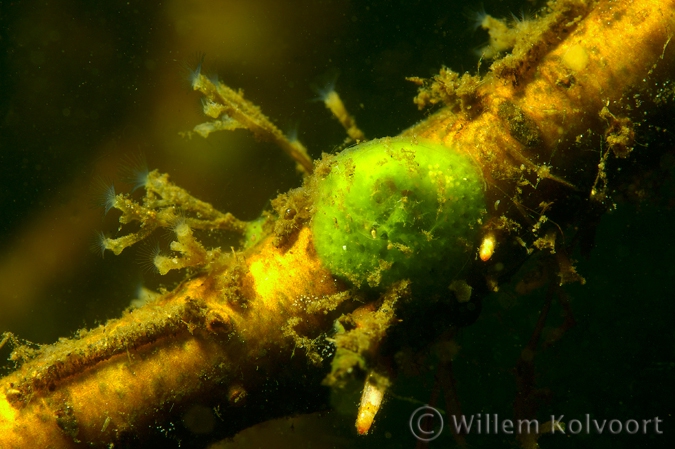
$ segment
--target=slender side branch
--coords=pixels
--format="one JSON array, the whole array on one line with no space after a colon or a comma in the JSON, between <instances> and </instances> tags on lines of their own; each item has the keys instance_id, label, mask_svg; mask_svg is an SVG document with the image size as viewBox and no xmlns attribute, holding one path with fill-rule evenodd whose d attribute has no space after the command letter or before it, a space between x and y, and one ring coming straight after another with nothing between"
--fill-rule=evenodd
<instances>
[{"instance_id":1,"label":"slender side branch","mask_svg":"<svg viewBox=\"0 0 675 449\"><path fill-rule=\"evenodd\" d=\"M144 185L146 193L141 205L126 194L118 194L110 199L110 208L118 209L122 214L119 219L121 225L137 222L141 225L138 231L116 238L109 238L102 234L100 244L103 250L107 249L119 254L126 248L145 239L158 228L170 228L176 233L177 241L172 243L172 250L196 256L198 260L179 262L175 260L169 261L155 258L155 262L162 275L171 269L179 269L189 266L206 265L216 259L219 253L209 253L192 237L192 229L215 230L226 230L244 234L251 224L237 219L230 213L224 213L217 210L210 204L191 196L188 192L169 181L169 176L154 170L147 174Z\"/></svg>"},{"instance_id":2,"label":"slender side branch","mask_svg":"<svg viewBox=\"0 0 675 449\"><path fill-rule=\"evenodd\" d=\"M358 127L354 118L347 110L338 93L334 90L331 90L323 95L323 100L325 105L342 125L347 133L350 139L358 143L366 140L365 135Z\"/></svg>"},{"instance_id":3,"label":"slender side branch","mask_svg":"<svg viewBox=\"0 0 675 449\"><path fill-rule=\"evenodd\" d=\"M202 93L205 97L203 104L204 114L216 120L196 126L193 131L206 138L211 132L244 128L252 132L257 139L273 142L297 162L298 169L305 174L311 174L313 170L312 159L308 156L307 149L297 140L290 140L261 112L259 107L245 99L242 91L236 91L219 81L213 82L200 72L195 75L193 83L193 89Z\"/></svg>"}]
</instances>

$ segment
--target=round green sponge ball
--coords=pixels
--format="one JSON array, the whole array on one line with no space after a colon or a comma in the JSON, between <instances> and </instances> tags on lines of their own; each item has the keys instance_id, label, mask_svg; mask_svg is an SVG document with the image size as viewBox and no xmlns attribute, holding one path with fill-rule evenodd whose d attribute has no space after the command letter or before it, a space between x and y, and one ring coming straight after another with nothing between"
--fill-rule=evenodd
<instances>
[{"instance_id":1,"label":"round green sponge ball","mask_svg":"<svg viewBox=\"0 0 675 449\"><path fill-rule=\"evenodd\" d=\"M360 286L365 281L372 287L385 286L397 280L407 278L427 284L450 277L447 282L459 275L462 269L475 256L475 241L481 216L485 212L484 185L481 173L468 156L443 145L409 138L385 138L358 145L339 154L332 163L330 173L319 182L312 225L315 248L322 261L334 274L342 276Z\"/></svg>"}]
</instances>

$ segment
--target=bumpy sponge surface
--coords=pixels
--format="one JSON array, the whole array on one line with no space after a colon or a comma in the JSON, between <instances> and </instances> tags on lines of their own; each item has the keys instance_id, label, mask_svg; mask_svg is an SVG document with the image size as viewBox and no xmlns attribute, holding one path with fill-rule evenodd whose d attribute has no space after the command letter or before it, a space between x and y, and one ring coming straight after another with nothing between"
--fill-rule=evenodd
<instances>
[{"instance_id":1,"label":"bumpy sponge surface","mask_svg":"<svg viewBox=\"0 0 675 449\"><path fill-rule=\"evenodd\" d=\"M485 210L482 175L467 155L439 144L407 138L385 138L358 145L339 154L333 164L330 173L319 183L312 226L316 251L326 266L335 274L346 278L359 286L366 282L371 286L385 286L394 281L406 278L431 284L439 277L449 278L448 284L475 255L476 237L480 219Z\"/></svg>"}]
</instances>

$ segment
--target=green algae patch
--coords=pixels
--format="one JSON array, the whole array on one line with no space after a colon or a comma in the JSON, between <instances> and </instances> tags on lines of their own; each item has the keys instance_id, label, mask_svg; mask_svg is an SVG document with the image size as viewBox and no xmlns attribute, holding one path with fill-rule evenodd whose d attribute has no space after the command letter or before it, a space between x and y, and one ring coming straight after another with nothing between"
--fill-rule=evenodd
<instances>
[{"instance_id":1,"label":"green algae patch","mask_svg":"<svg viewBox=\"0 0 675 449\"><path fill-rule=\"evenodd\" d=\"M335 274L346 278L359 287L365 282L372 287L386 286L397 280L406 279L426 284L440 282L449 283L475 255L476 239L481 217L485 211L484 186L482 175L468 156L443 145L409 138L385 138L358 145L337 155L327 176L319 182L312 225L315 248L323 263Z\"/></svg>"}]
</instances>

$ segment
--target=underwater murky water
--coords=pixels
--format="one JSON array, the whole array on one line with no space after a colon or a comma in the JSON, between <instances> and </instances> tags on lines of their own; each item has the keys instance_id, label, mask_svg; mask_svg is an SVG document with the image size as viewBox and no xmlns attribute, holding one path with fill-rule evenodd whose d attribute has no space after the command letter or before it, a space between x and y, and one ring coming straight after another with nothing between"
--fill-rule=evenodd
<instances>
[{"instance_id":1,"label":"underwater murky water","mask_svg":"<svg viewBox=\"0 0 675 449\"><path fill-rule=\"evenodd\" d=\"M460 72L477 70L476 50L488 40L485 31L472 31L465 2L317 1L280 2L275 0L227 1L112 2L104 5L59 0L47 3L0 4L0 114L0 332L9 331L33 343L47 344L120 315L142 288L171 289L184 278L183 272L161 276L146 268L155 244L167 249L172 238L159 232L149 246L125 250L120 257L89 251L98 230L119 237L116 210L104 215L96 200L113 183L118 191L130 191L117 172L130 155L144 154L149 167L170 174L172 180L195 196L246 221L258 217L276 195L301 184L290 159L270 143L258 142L245 130L188 139L179 135L204 121L199 95L190 89L189 72L205 53L204 71L243 91L283 131L295 130L313 158L341 149L346 134L310 89L339 72L336 88L368 138L393 136L427 116L411 102L417 88L405 76L433 77L443 64ZM675 438L671 402L675 369L675 308L670 287L675 276L673 257L673 158L664 153L639 161L656 173L632 189L645 191L646 201L637 206L620 198L616 211L603 215L590 259L573 254L588 284L564 286L563 300L555 300L542 334L543 341L559 340L537 354L533 376L540 400L535 413L542 423L563 414L566 420L592 418L621 421L623 431L542 437L541 447L667 447ZM471 448L517 443L507 431L489 432L486 414L510 420L517 400L516 363L533 332L546 297L547 287L518 295L518 275L512 283L485 298L479 320L433 350L426 360L412 353L387 397L369 437L358 437L353 427L362 384L350 385L343 393L332 393L315 383L281 395L270 386L270 398L298 399L272 414L293 415L259 424L214 447L414 447L417 443L408 424L417 407L432 403L448 419L447 384L455 379L456 398L463 414L482 421L484 429L470 432L465 441ZM216 408L199 403L150 430L153 440L147 447L207 447L232 433ZM530 2L484 2L485 9L496 16L532 9ZM661 133L649 134L672 153L674 122L660 118ZM203 234L204 242L227 248L236 241L232 235ZM654 421L631 436L629 420L640 422L658 417L664 421L658 430ZM448 428L429 447L457 444ZM255 413L268 417L267 405L256 404L242 419L256 421ZM575 325L558 335L566 317L569 304ZM0 349L3 362L12 350L6 345ZM7 361L3 375L14 366Z\"/></svg>"}]
</instances>

